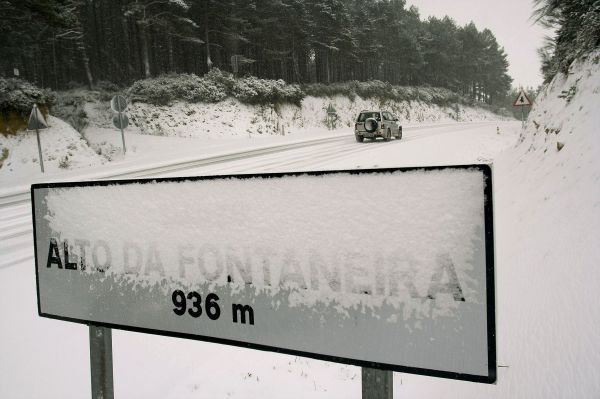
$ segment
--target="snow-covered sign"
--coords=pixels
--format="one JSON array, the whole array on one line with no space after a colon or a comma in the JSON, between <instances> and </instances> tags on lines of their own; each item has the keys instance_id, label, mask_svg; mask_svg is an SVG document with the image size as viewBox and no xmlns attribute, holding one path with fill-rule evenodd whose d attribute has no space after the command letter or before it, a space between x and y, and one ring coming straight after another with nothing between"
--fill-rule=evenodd
<instances>
[{"instance_id":1,"label":"snow-covered sign","mask_svg":"<svg viewBox=\"0 0 600 399\"><path fill-rule=\"evenodd\" d=\"M124 112L126 109L128 104L126 98L120 95L115 95L111 100L111 109L115 112Z\"/></svg>"},{"instance_id":2,"label":"snow-covered sign","mask_svg":"<svg viewBox=\"0 0 600 399\"><path fill-rule=\"evenodd\" d=\"M524 90L521 89L518 95L513 104L515 106L531 106L532 104L530 100L524 91Z\"/></svg>"},{"instance_id":3,"label":"snow-covered sign","mask_svg":"<svg viewBox=\"0 0 600 399\"><path fill-rule=\"evenodd\" d=\"M491 169L484 165L464 166L177 178L146 180L40 184L32 185L38 304L40 316L131 330L243 346L365 366L493 384L496 378L492 202Z\"/></svg>"},{"instance_id":4,"label":"snow-covered sign","mask_svg":"<svg viewBox=\"0 0 600 399\"><path fill-rule=\"evenodd\" d=\"M34 104L28 121L27 130L36 130L45 129L48 127L44 117L37 106Z\"/></svg>"},{"instance_id":5,"label":"snow-covered sign","mask_svg":"<svg viewBox=\"0 0 600 399\"><path fill-rule=\"evenodd\" d=\"M118 114L114 115L113 116L112 120L115 127L119 129L125 129L128 127L129 123L129 119L126 114L124 114L119 112Z\"/></svg>"}]
</instances>

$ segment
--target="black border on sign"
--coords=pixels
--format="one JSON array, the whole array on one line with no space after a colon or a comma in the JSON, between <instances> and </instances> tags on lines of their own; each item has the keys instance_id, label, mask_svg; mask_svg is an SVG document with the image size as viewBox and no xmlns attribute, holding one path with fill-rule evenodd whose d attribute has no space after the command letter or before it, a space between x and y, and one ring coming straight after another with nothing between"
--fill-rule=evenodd
<instances>
[{"instance_id":1,"label":"black border on sign","mask_svg":"<svg viewBox=\"0 0 600 399\"><path fill-rule=\"evenodd\" d=\"M378 369L451 379L491 384L495 383L497 379L496 350L494 256L494 241L492 188L492 171L490 165L480 164L467 165L365 169L273 173L164 178L73 182L43 183L31 185L31 195L37 299L39 316L54 319L129 331L202 341L286 354L307 357L327 361ZM484 174L484 212L486 263L487 338L488 348L488 375L476 375L374 362L282 348L206 336L157 330L147 328L77 319L44 313L41 310L39 286L37 243L36 238L36 218L34 193L36 189L67 187L107 186L111 185L144 184L159 182L179 182L234 178L239 179L264 178L276 178L305 175L314 176L337 174L350 174L389 173L393 172L446 170L449 169L476 169Z\"/></svg>"}]
</instances>

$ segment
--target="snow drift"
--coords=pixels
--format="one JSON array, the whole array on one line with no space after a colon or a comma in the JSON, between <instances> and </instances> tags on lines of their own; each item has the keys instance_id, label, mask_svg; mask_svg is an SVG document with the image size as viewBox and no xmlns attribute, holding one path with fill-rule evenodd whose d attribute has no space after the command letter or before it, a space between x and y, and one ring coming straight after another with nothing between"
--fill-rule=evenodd
<instances>
[{"instance_id":1,"label":"snow drift","mask_svg":"<svg viewBox=\"0 0 600 399\"><path fill-rule=\"evenodd\" d=\"M600 308L598 302L600 251L598 244L600 225L600 142L598 137L600 100L600 51L583 60L573 64L569 76L559 74L542 92L534 105L518 143L495 161L495 184L497 268L497 310L498 364L502 365L496 386L471 385L448 381L427 381L429 397L446 397L448 392L457 392L457 398L593 398L600 394L600 381L597 370L600 365ZM423 397L424 377L403 376L404 384L400 391L409 396L410 391Z\"/></svg>"}]
</instances>

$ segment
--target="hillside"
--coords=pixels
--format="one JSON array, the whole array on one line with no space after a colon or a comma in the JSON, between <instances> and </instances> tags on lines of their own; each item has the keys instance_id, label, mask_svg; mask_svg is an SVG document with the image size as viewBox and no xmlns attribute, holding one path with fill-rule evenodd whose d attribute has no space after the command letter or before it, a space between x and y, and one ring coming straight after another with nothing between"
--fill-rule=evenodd
<instances>
[{"instance_id":1,"label":"hillside","mask_svg":"<svg viewBox=\"0 0 600 399\"><path fill-rule=\"evenodd\" d=\"M516 146L506 151L494 163L495 188L496 260L497 333L499 376L496 387L437 380L427 380L429 395L423 396L424 377L403 376L405 392L413 391L423 397L445 398L447 392L461 392L454 397L469 398L593 398L600 392L600 381L597 377L600 354L597 345L600 340L600 310L597 297L600 284L598 235L600 231L600 142L598 138L600 99L600 51L574 64L569 75L558 74L540 94Z\"/></svg>"},{"instance_id":2,"label":"hillside","mask_svg":"<svg viewBox=\"0 0 600 399\"><path fill-rule=\"evenodd\" d=\"M123 157L121 136L112 123L113 114L108 101L114 93L108 92L94 92L80 89L59 93L58 101L52 110L55 116L49 118L49 129L40 132L46 172L59 173L70 169L89 168L116 161L131 161L142 156L149 161L166 161L191 150L197 154L208 147L235 140L238 147L268 140L300 140L311 137L353 134L354 120L360 111L366 109L384 109L395 113L404 126L427 123L503 120L508 119L483 108L452 101L454 94L444 90L442 101L431 98L438 93L436 88L421 88L419 100L406 100L375 97L363 98L354 93L350 96L336 94L329 96L304 96L296 105L290 102L257 104L244 102L237 98L225 97L215 102L187 101L175 98L163 105L146 101L131 102L126 112L131 124L126 130L127 141L133 143ZM35 132L21 131L16 134L0 135L0 180L7 185L26 184L35 176L41 175ZM326 110L330 104L336 109L336 119L333 126L327 126ZM266 98L275 91L268 84L281 84L277 81L251 79L256 82L266 82L267 89L262 95ZM293 85L282 86L290 92Z\"/></svg>"},{"instance_id":3,"label":"hillside","mask_svg":"<svg viewBox=\"0 0 600 399\"><path fill-rule=\"evenodd\" d=\"M395 113L403 124L446 122L458 122L507 119L482 108L457 104L444 106L421 101L398 101L356 97L351 99L347 96L338 95L330 97L317 97L309 96L303 99L300 105L288 104L277 105L271 104L259 105L245 104L231 97L216 103L192 103L177 101L170 105L155 105L141 102L133 103L127 111L132 123L131 132L154 135L214 139L263 135L300 135L329 134L326 121L326 109L330 104L336 109L337 119L332 131L352 133L355 119L361 110L385 109ZM93 141L94 127L105 128L112 128L111 113L107 103L91 102L86 104L85 109L91 121L90 126L86 132L86 137Z\"/></svg>"}]
</instances>

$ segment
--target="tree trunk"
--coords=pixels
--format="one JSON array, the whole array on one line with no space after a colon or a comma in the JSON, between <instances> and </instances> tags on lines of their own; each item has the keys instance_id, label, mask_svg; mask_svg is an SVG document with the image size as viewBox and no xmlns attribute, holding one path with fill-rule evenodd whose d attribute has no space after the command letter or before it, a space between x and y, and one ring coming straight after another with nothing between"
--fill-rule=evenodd
<instances>
[{"instance_id":1,"label":"tree trunk","mask_svg":"<svg viewBox=\"0 0 600 399\"><path fill-rule=\"evenodd\" d=\"M139 24L140 39L142 56L142 61L144 69L144 74L145 78L151 77L150 66L148 46L147 34L146 32L145 21L140 21Z\"/></svg>"},{"instance_id":2,"label":"tree trunk","mask_svg":"<svg viewBox=\"0 0 600 399\"><path fill-rule=\"evenodd\" d=\"M54 31L53 30L52 39L52 47L53 67L53 71L55 87L53 89L58 90L58 76L57 69L56 48L56 39Z\"/></svg>"},{"instance_id":3,"label":"tree trunk","mask_svg":"<svg viewBox=\"0 0 600 399\"><path fill-rule=\"evenodd\" d=\"M87 52L85 45L82 39L78 44L80 52L81 52L82 61L84 66L86 77L89 89L93 91L94 85L92 71L91 71L89 58Z\"/></svg>"},{"instance_id":4,"label":"tree trunk","mask_svg":"<svg viewBox=\"0 0 600 399\"><path fill-rule=\"evenodd\" d=\"M207 5L207 9L205 15L205 31L206 53L206 59L207 69L210 71L212 68L212 63L210 51L209 31L208 22L208 3Z\"/></svg>"}]
</instances>

